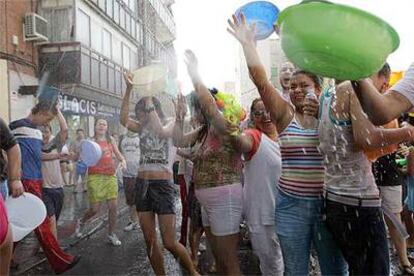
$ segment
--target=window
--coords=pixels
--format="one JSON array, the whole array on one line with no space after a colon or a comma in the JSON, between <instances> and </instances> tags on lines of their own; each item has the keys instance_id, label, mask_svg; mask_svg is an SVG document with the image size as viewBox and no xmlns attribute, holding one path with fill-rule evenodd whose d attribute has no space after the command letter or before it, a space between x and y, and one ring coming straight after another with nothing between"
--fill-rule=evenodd
<instances>
[{"instance_id":1,"label":"window","mask_svg":"<svg viewBox=\"0 0 414 276\"><path fill-rule=\"evenodd\" d=\"M91 47L95 50L100 53L102 52L102 30L100 26L97 23L93 22L92 22L91 27Z\"/></svg>"},{"instance_id":2,"label":"window","mask_svg":"<svg viewBox=\"0 0 414 276\"><path fill-rule=\"evenodd\" d=\"M99 8L103 11L107 10L106 9L106 1L104 0L99 0L98 2Z\"/></svg>"},{"instance_id":3,"label":"window","mask_svg":"<svg viewBox=\"0 0 414 276\"><path fill-rule=\"evenodd\" d=\"M138 64L138 57L137 53L136 53L132 51L131 52L131 65L130 70L135 70L139 67Z\"/></svg>"},{"instance_id":4,"label":"window","mask_svg":"<svg viewBox=\"0 0 414 276\"><path fill-rule=\"evenodd\" d=\"M112 50L113 55L113 59L116 63L121 65L122 63L122 49L121 42L117 39L114 37L112 38L113 44L113 52Z\"/></svg>"},{"instance_id":5,"label":"window","mask_svg":"<svg viewBox=\"0 0 414 276\"><path fill-rule=\"evenodd\" d=\"M126 20L125 29L128 34L131 34L131 18L129 14L127 12L125 16Z\"/></svg>"},{"instance_id":6,"label":"window","mask_svg":"<svg viewBox=\"0 0 414 276\"><path fill-rule=\"evenodd\" d=\"M100 76L99 66L99 62L97 59L93 58L91 58L91 69L92 77L91 82L92 86L97 87L99 87L100 83L99 74Z\"/></svg>"},{"instance_id":7,"label":"window","mask_svg":"<svg viewBox=\"0 0 414 276\"><path fill-rule=\"evenodd\" d=\"M114 0L114 21L118 24L119 24L120 14L120 7L118 2L116 1L118 0Z\"/></svg>"},{"instance_id":8,"label":"window","mask_svg":"<svg viewBox=\"0 0 414 276\"><path fill-rule=\"evenodd\" d=\"M90 46L90 17L85 13L81 10L79 8L78 13L77 27L76 25L77 31L77 40L84 44L85 45Z\"/></svg>"},{"instance_id":9,"label":"window","mask_svg":"<svg viewBox=\"0 0 414 276\"><path fill-rule=\"evenodd\" d=\"M120 24L121 28L125 29L125 12L124 7L120 7Z\"/></svg>"},{"instance_id":10,"label":"window","mask_svg":"<svg viewBox=\"0 0 414 276\"><path fill-rule=\"evenodd\" d=\"M136 1L138 0L130 0L129 2L129 6L130 8L133 12L135 15L136 9Z\"/></svg>"},{"instance_id":11,"label":"window","mask_svg":"<svg viewBox=\"0 0 414 276\"><path fill-rule=\"evenodd\" d=\"M143 40L142 25L139 23L137 23L136 29L137 27L136 34L136 38L139 43L140 44L142 45L143 44Z\"/></svg>"},{"instance_id":12,"label":"window","mask_svg":"<svg viewBox=\"0 0 414 276\"><path fill-rule=\"evenodd\" d=\"M103 52L102 52L106 57L111 58L112 58L112 36L110 32L105 29L103 29L102 34L102 44Z\"/></svg>"},{"instance_id":13,"label":"window","mask_svg":"<svg viewBox=\"0 0 414 276\"><path fill-rule=\"evenodd\" d=\"M131 36L136 39L136 25L133 19L131 19Z\"/></svg>"},{"instance_id":14,"label":"window","mask_svg":"<svg viewBox=\"0 0 414 276\"><path fill-rule=\"evenodd\" d=\"M90 84L90 73L91 69L90 58L87 54L81 53L81 82L86 84Z\"/></svg>"},{"instance_id":15,"label":"window","mask_svg":"<svg viewBox=\"0 0 414 276\"><path fill-rule=\"evenodd\" d=\"M112 19L113 17L113 7L114 3L112 2L115 0L107 0L106 9L106 11L107 15L111 17Z\"/></svg>"},{"instance_id":16,"label":"window","mask_svg":"<svg viewBox=\"0 0 414 276\"><path fill-rule=\"evenodd\" d=\"M130 55L130 51L129 47L124 44L122 44L122 59L123 63L122 64L126 69L130 69L131 67L130 68L131 62L130 64L131 59Z\"/></svg>"}]
</instances>

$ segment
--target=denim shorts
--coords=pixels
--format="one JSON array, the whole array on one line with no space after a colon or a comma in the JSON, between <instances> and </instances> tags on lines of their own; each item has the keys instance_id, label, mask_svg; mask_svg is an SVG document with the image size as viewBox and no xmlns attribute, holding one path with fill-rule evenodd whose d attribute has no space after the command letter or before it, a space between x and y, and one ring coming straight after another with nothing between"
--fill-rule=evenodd
<instances>
[{"instance_id":1,"label":"denim shorts","mask_svg":"<svg viewBox=\"0 0 414 276\"><path fill-rule=\"evenodd\" d=\"M153 212L159 215L175 214L175 210L176 192L174 185L170 180L146 180L138 178L136 180L136 193L135 202L136 208L138 212Z\"/></svg>"}]
</instances>

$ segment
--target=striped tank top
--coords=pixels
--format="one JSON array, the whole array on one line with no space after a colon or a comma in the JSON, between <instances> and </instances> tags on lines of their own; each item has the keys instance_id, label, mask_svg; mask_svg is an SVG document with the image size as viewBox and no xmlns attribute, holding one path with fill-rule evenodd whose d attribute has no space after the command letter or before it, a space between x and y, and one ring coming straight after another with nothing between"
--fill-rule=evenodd
<instances>
[{"instance_id":1,"label":"striped tank top","mask_svg":"<svg viewBox=\"0 0 414 276\"><path fill-rule=\"evenodd\" d=\"M304 129L297 121L295 116L286 129L280 134L279 139L281 151L282 163L282 173L279 182L279 189L287 193L298 196L311 197L318 197L322 195L324 182L324 173L323 158L318 149L319 141L318 129Z\"/></svg>"}]
</instances>

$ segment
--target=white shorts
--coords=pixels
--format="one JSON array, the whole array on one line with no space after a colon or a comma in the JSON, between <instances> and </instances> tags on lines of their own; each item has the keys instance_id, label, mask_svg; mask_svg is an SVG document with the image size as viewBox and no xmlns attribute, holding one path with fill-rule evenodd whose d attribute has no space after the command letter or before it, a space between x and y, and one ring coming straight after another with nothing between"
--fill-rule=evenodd
<instances>
[{"instance_id":1,"label":"white shorts","mask_svg":"<svg viewBox=\"0 0 414 276\"><path fill-rule=\"evenodd\" d=\"M400 185L398 186L379 186L381 201L382 199L382 205L388 209L394 214L401 213L403 208L402 205L402 186Z\"/></svg>"},{"instance_id":2,"label":"white shorts","mask_svg":"<svg viewBox=\"0 0 414 276\"><path fill-rule=\"evenodd\" d=\"M210 227L212 234L219 236L225 236L239 233L240 224L242 216L242 185L239 183L235 184L196 190L196 196L202 207L202 218L203 226Z\"/></svg>"}]
</instances>

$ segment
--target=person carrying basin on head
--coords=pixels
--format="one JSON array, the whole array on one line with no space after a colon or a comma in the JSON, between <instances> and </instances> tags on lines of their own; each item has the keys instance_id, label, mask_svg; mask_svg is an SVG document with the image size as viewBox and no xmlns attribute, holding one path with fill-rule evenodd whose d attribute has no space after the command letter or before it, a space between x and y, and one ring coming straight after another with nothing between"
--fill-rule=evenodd
<instances>
[{"instance_id":1,"label":"person carrying basin on head","mask_svg":"<svg viewBox=\"0 0 414 276\"><path fill-rule=\"evenodd\" d=\"M136 180L136 196L135 201L140 227L143 232L146 245L147 254L153 269L156 275L165 275L165 270L162 252L157 242L156 219L157 217L164 247L174 255L188 271L192 275L199 275L192 264L191 259L185 247L176 240L175 233L175 223L176 219L175 210L175 188L172 182L173 176L172 168L175 155L175 149L173 141L173 130L176 122L168 123L159 100L151 96L142 97L135 106L135 118L129 117L129 101L133 86L132 75L126 73L124 77L127 85L121 108L121 124L134 133L138 133L140 140L140 154L138 172Z\"/></svg>"},{"instance_id":2,"label":"person carrying basin on head","mask_svg":"<svg viewBox=\"0 0 414 276\"><path fill-rule=\"evenodd\" d=\"M299 69L294 72L290 81L290 95L291 103L287 102L282 95L269 81L256 49L253 29L247 25L243 14L240 21L233 15L233 21L229 21L229 31L242 45L251 79L257 87L265 108L269 111L271 120L275 125L278 133L281 152L282 166L281 176L278 182L278 192L276 198L275 216L276 232L279 238L282 252L286 275L305 275L309 274L310 251L312 246L316 249L322 275L347 275L347 265L325 222L323 193L324 177L325 172L322 155L318 152L319 138L317 127L304 127L308 119L316 120L318 108L318 100L310 98L305 99L310 92L319 96L321 89L321 79L313 74Z\"/></svg>"}]
</instances>

